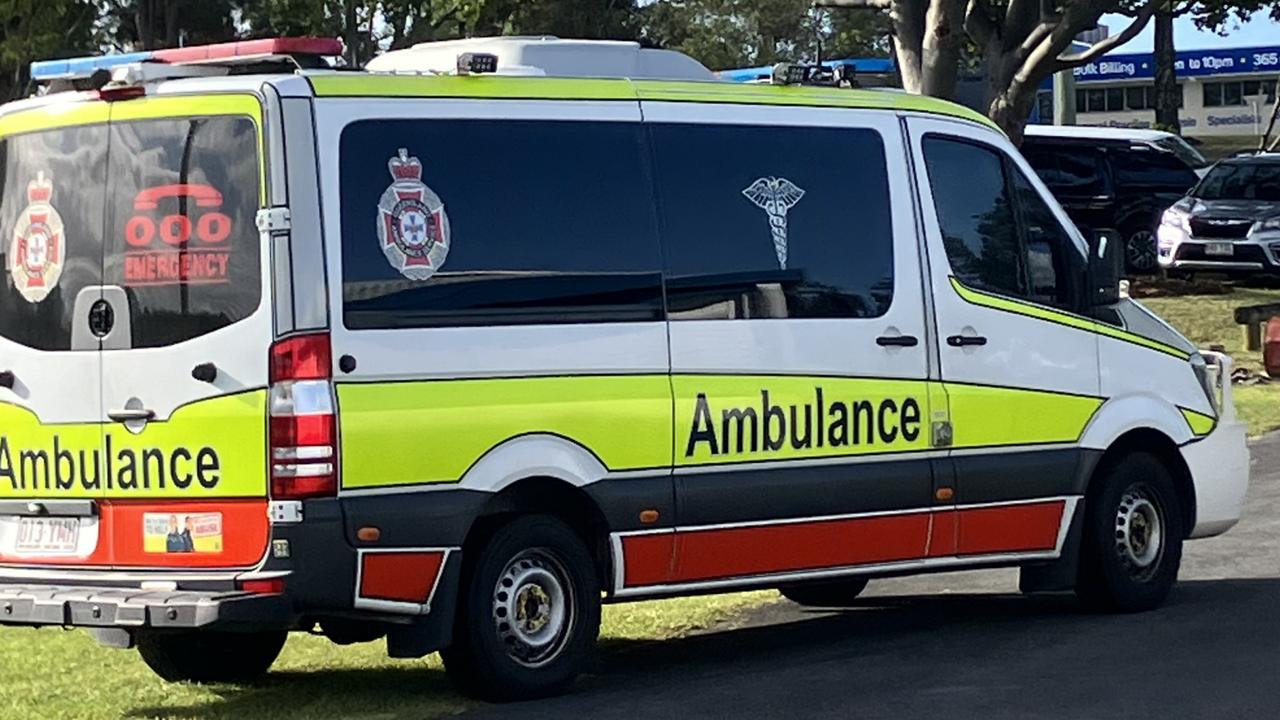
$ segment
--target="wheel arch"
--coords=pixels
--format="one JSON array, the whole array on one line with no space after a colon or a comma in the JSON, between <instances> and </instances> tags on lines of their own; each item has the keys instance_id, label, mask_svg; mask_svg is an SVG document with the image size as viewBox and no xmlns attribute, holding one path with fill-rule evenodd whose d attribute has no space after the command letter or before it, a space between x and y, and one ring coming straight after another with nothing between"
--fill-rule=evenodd
<instances>
[{"instance_id":1,"label":"wheel arch","mask_svg":"<svg viewBox=\"0 0 1280 720\"><path fill-rule=\"evenodd\" d=\"M1173 482L1180 506L1184 540L1189 536L1196 523L1196 493L1190 470L1177 445L1167 434L1150 427L1138 427L1126 431L1104 450L1093 469L1086 490L1086 506L1102 485L1100 479L1123 458L1134 453L1143 452L1155 456L1168 471Z\"/></svg>"}]
</instances>

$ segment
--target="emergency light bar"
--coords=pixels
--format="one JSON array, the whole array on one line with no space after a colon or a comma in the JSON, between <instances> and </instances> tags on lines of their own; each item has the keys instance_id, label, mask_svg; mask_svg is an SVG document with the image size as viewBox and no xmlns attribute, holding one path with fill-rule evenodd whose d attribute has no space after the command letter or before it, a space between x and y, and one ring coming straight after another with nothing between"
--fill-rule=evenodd
<instances>
[{"instance_id":1,"label":"emergency light bar","mask_svg":"<svg viewBox=\"0 0 1280 720\"><path fill-rule=\"evenodd\" d=\"M31 62L30 73L32 80L39 82L90 78L97 70L109 70L121 66L145 62L179 64L224 63L293 55L320 56L337 56L342 54L343 46L341 40L324 38L290 37L230 42L199 46L107 55Z\"/></svg>"}]
</instances>

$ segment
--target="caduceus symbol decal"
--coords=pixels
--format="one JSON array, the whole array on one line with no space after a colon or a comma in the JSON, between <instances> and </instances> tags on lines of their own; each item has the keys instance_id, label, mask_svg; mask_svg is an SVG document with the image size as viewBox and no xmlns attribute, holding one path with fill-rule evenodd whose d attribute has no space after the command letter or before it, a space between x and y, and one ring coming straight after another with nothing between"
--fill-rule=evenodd
<instances>
[{"instance_id":1,"label":"caduceus symbol decal","mask_svg":"<svg viewBox=\"0 0 1280 720\"><path fill-rule=\"evenodd\" d=\"M780 269L786 269L788 251L787 230L787 211L799 202L806 192L785 178L765 177L757 180L742 191L745 196L765 211L769 219L771 233Z\"/></svg>"}]
</instances>

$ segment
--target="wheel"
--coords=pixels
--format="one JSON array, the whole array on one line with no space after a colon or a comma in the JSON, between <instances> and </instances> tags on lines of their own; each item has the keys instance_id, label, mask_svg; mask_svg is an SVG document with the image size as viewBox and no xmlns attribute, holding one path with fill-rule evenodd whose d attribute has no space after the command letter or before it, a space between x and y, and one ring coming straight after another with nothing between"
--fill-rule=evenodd
<instances>
[{"instance_id":1,"label":"wheel","mask_svg":"<svg viewBox=\"0 0 1280 720\"><path fill-rule=\"evenodd\" d=\"M804 584L782 587L778 589L784 597L800 605L811 607L842 607L850 604L867 588L868 580L863 578L857 578L832 582Z\"/></svg>"},{"instance_id":2,"label":"wheel","mask_svg":"<svg viewBox=\"0 0 1280 720\"><path fill-rule=\"evenodd\" d=\"M1086 500L1079 572L1076 593L1086 605L1094 609L1117 612L1135 612L1155 608L1164 601L1176 580L1180 564L1184 530L1179 500L1168 470L1155 456L1145 453L1134 453L1121 458L1097 479Z\"/></svg>"},{"instance_id":3,"label":"wheel","mask_svg":"<svg viewBox=\"0 0 1280 720\"><path fill-rule=\"evenodd\" d=\"M1155 272L1158 263L1155 236L1150 229L1142 229L1130 234L1126 242L1126 266L1129 271L1140 274L1149 274Z\"/></svg>"},{"instance_id":4,"label":"wheel","mask_svg":"<svg viewBox=\"0 0 1280 720\"><path fill-rule=\"evenodd\" d=\"M144 662L165 681L220 682L246 683L258 679L267 672L280 653L287 637L287 631L277 631L250 633L236 633L191 631L170 633L150 632L138 634L137 647Z\"/></svg>"},{"instance_id":5,"label":"wheel","mask_svg":"<svg viewBox=\"0 0 1280 720\"><path fill-rule=\"evenodd\" d=\"M562 521L548 515L521 517L504 526L491 537L464 574L458 616L452 645L441 652L448 674L463 692L483 699L501 701L541 697L565 691L589 660L599 632L601 584L591 555L578 535Z\"/></svg>"}]
</instances>

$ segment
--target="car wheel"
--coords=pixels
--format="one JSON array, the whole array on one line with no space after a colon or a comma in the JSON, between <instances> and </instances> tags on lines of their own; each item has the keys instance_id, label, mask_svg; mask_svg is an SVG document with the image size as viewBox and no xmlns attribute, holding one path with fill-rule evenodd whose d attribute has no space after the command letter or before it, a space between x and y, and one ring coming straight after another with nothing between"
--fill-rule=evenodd
<instances>
[{"instance_id":1,"label":"car wheel","mask_svg":"<svg viewBox=\"0 0 1280 720\"><path fill-rule=\"evenodd\" d=\"M1085 501L1085 521L1076 593L1087 606L1099 610L1118 612L1135 612L1155 608L1164 601L1176 580L1180 564L1184 531L1180 504L1169 472L1161 461L1149 453L1132 453L1119 460L1100 476Z\"/></svg>"},{"instance_id":2,"label":"car wheel","mask_svg":"<svg viewBox=\"0 0 1280 720\"><path fill-rule=\"evenodd\" d=\"M1135 273L1146 274L1152 273L1157 269L1158 260L1155 236L1151 230L1140 230L1130 234L1126 242L1126 265L1128 270Z\"/></svg>"},{"instance_id":3,"label":"car wheel","mask_svg":"<svg viewBox=\"0 0 1280 720\"><path fill-rule=\"evenodd\" d=\"M780 587L779 591L787 599L805 607L844 607L849 605L864 591L868 584L868 579L858 578L834 582L805 584Z\"/></svg>"},{"instance_id":4,"label":"car wheel","mask_svg":"<svg viewBox=\"0 0 1280 720\"><path fill-rule=\"evenodd\" d=\"M192 631L188 632L139 632L137 639L137 649L144 662L160 677L169 682L188 681L202 683L222 682L247 683L258 679L267 672L280 653L287 638L287 631L247 633Z\"/></svg>"},{"instance_id":5,"label":"car wheel","mask_svg":"<svg viewBox=\"0 0 1280 720\"><path fill-rule=\"evenodd\" d=\"M577 533L557 518L543 515L519 518L499 529L487 542L464 576L461 602L452 645L441 653L450 677L464 693L487 700L504 701L537 698L561 692L569 686L590 659L599 630L601 584L591 555Z\"/></svg>"}]
</instances>

